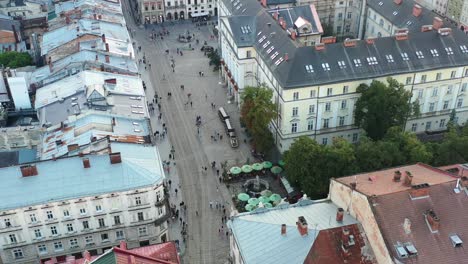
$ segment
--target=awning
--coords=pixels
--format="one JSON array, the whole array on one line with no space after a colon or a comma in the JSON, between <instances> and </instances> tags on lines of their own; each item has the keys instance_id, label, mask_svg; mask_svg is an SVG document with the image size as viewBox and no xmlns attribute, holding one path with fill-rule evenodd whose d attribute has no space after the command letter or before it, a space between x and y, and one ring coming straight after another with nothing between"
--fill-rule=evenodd
<instances>
[{"instance_id":1,"label":"awning","mask_svg":"<svg viewBox=\"0 0 468 264\"><path fill-rule=\"evenodd\" d=\"M201 16L205 16L209 15L209 12L201 12L199 13L193 13L191 14L192 18L201 17Z\"/></svg>"}]
</instances>

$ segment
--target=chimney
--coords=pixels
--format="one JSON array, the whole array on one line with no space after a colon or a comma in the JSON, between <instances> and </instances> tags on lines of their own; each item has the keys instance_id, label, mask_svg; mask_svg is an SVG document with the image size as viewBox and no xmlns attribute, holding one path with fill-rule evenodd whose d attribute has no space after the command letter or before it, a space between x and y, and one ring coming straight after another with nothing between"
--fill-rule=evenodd
<instances>
[{"instance_id":1,"label":"chimney","mask_svg":"<svg viewBox=\"0 0 468 264\"><path fill-rule=\"evenodd\" d=\"M410 219L406 218L405 219L403 224L403 228L406 234L409 235L411 232L411 223Z\"/></svg>"},{"instance_id":2,"label":"chimney","mask_svg":"<svg viewBox=\"0 0 468 264\"><path fill-rule=\"evenodd\" d=\"M450 28L441 28L438 30L438 34L442 36L446 36L451 35L452 31L452 29Z\"/></svg>"},{"instance_id":3,"label":"chimney","mask_svg":"<svg viewBox=\"0 0 468 264\"><path fill-rule=\"evenodd\" d=\"M368 38L367 40L366 38L366 43L370 45L374 44L376 39L377 38Z\"/></svg>"},{"instance_id":4,"label":"chimney","mask_svg":"<svg viewBox=\"0 0 468 264\"><path fill-rule=\"evenodd\" d=\"M78 147L78 144L69 144L71 145L67 145L67 148L68 152L74 151L74 150L78 149L79 145Z\"/></svg>"},{"instance_id":5,"label":"chimney","mask_svg":"<svg viewBox=\"0 0 468 264\"><path fill-rule=\"evenodd\" d=\"M127 250L127 243L124 241L120 241L120 247L119 245L120 249Z\"/></svg>"},{"instance_id":6,"label":"chimney","mask_svg":"<svg viewBox=\"0 0 468 264\"><path fill-rule=\"evenodd\" d=\"M396 182L400 182L401 176L401 172L398 170L394 172L394 174L393 181Z\"/></svg>"},{"instance_id":7,"label":"chimney","mask_svg":"<svg viewBox=\"0 0 468 264\"><path fill-rule=\"evenodd\" d=\"M423 25L421 28L421 32L423 32L432 31L433 27L432 25Z\"/></svg>"},{"instance_id":8,"label":"chimney","mask_svg":"<svg viewBox=\"0 0 468 264\"><path fill-rule=\"evenodd\" d=\"M298 218L298 222L296 222L297 227L299 232L301 236L305 236L308 235L308 227L307 222L303 216L301 216Z\"/></svg>"},{"instance_id":9,"label":"chimney","mask_svg":"<svg viewBox=\"0 0 468 264\"><path fill-rule=\"evenodd\" d=\"M468 177L464 176L462 176L460 180L460 184L462 188L463 187L468 188Z\"/></svg>"},{"instance_id":10,"label":"chimney","mask_svg":"<svg viewBox=\"0 0 468 264\"><path fill-rule=\"evenodd\" d=\"M412 179L413 177L411 173L412 172L406 171L406 173L404 181L404 185L408 187L411 187L412 183Z\"/></svg>"},{"instance_id":11,"label":"chimney","mask_svg":"<svg viewBox=\"0 0 468 264\"><path fill-rule=\"evenodd\" d=\"M426 220L432 233L437 233L439 229L440 222L440 218L436 215L434 211L431 209L426 212Z\"/></svg>"},{"instance_id":12,"label":"chimney","mask_svg":"<svg viewBox=\"0 0 468 264\"><path fill-rule=\"evenodd\" d=\"M79 157L83 157L84 156L83 152L79 152L78 155Z\"/></svg>"},{"instance_id":13,"label":"chimney","mask_svg":"<svg viewBox=\"0 0 468 264\"><path fill-rule=\"evenodd\" d=\"M328 36L330 37L325 37L321 38L321 43L326 44L331 44L336 43L336 36Z\"/></svg>"},{"instance_id":14,"label":"chimney","mask_svg":"<svg viewBox=\"0 0 468 264\"><path fill-rule=\"evenodd\" d=\"M351 182L350 184L351 188L353 191L356 190L357 184L357 182Z\"/></svg>"},{"instance_id":15,"label":"chimney","mask_svg":"<svg viewBox=\"0 0 468 264\"><path fill-rule=\"evenodd\" d=\"M317 43L319 44L315 44L315 50L317 51L324 50L325 48L325 44L323 43Z\"/></svg>"},{"instance_id":16,"label":"chimney","mask_svg":"<svg viewBox=\"0 0 468 264\"><path fill-rule=\"evenodd\" d=\"M286 23L283 17L279 17L279 23L283 29L286 29Z\"/></svg>"},{"instance_id":17,"label":"chimney","mask_svg":"<svg viewBox=\"0 0 468 264\"><path fill-rule=\"evenodd\" d=\"M15 43L19 43L20 42L19 38L18 33L16 30L16 29L15 25L12 25L12 30L14 35L15 41Z\"/></svg>"},{"instance_id":18,"label":"chimney","mask_svg":"<svg viewBox=\"0 0 468 264\"><path fill-rule=\"evenodd\" d=\"M267 5L266 0L261 0L261 4L263 7L267 7Z\"/></svg>"},{"instance_id":19,"label":"chimney","mask_svg":"<svg viewBox=\"0 0 468 264\"><path fill-rule=\"evenodd\" d=\"M412 200L424 198L429 196L429 189L430 185L426 183L422 183L424 184L413 185L410 191L410 196Z\"/></svg>"},{"instance_id":20,"label":"chimney","mask_svg":"<svg viewBox=\"0 0 468 264\"><path fill-rule=\"evenodd\" d=\"M89 168L91 167L90 164L89 158L84 158L82 159L83 165L84 168Z\"/></svg>"},{"instance_id":21,"label":"chimney","mask_svg":"<svg viewBox=\"0 0 468 264\"><path fill-rule=\"evenodd\" d=\"M91 262L91 256L90 252L86 250L85 252L84 250L83 257L85 260L86 261L88 261L88 264L90 260Z\"/></svg>"},{"instance_id":22,"label":"chimney","mask_svg":"<svg viewBox=\"0 0 468 264\"><path fill-rule=\"evenodd\" d=\"M412 11L413 16L418 17L422 14L422 7L418 4L414 4L413 9L413 13Z\"/></svg>"},{"instance_id":23,"label":"chimney","mask_svg":"<svg viewBox=\"0 0 468 264\"><path fill-rule=\"evenodd\" d=\"M288 61L289 59L288 53L285 53L284 58L285 61Z\"/></svg>"},{"instance_id":24,"label":"chimney","mask_svg":"<svg viewBox=\"0 0 468 264\"><path fill-rule=\"evenodd\" d=\"M401 5L403 1L404 0L394 0L394 3L397 5Z\"/></svg>"},{"instance_id":25,"label":"chimney","mask_svg":"<svg viewBox=\"0 0 468 264\"><path fill-rule=\"evenodd\" d=\"M336 220L337 222L341 222L343 221L344 213L344 209L342 208L338 208L337 211L336 216Z\"/></svg>"},{"instance_id":26,"label":"chimney","mask_svg":"<svg viewBox=\"0 0 468 264\"><path fill-rule=\"evenodd\" d=\"M106 43L106 39L105 34L102 34L101 39L102 37L102 42L105 43Z\"/></svg>"},{"instance_id":27,"label":"chimney","mask_svg":"<svg viewBox=\"0 0 468 264\"><path fill-rule=\"evenodd\" d=\"M276 20L278 20L279 13L278 12L274 12L273 14L273 18Z\"/></svg>"},{"instance_id":28,"label":"chimney","mask_svg":"<svg viewBox=\"0 0 468 264\"><path fill-rule=\"evenodd\" d=\"M70 18L67 14L66 19L66 24L70 24L71 22Z\"/></svg>"},{"instance_id":29,"label":"chimney","mask_svg":"<svg viewBox=\"0 0 468 264\"><path fill-rule=\"evenodd\" d=\"M408 33L396 33L395 35L395 39L398 41L407 40L408 38Z\"/></svg>"},{"instance_id":30,"label":"chimney","mask_svg":"<svg viewBox=\"0 0 468 264\"><path fill-rule=\"evenodd\" d=\"M109 55L105 55L105 61L106 63L110 63L110 56ZM107 43L106 46L108 45Z\"/></svg>"},{"instance_id":31,"label":"chimney","mask_svg":"<svg viewBox=\"0 0 468 264\"><path fill-rule=\"evenodd\" d=\"M109 44L107 43L105 43L105 48L106 52L109 52Z\"/></svg>"},{"instance_id":32,"label":"chimney","mask_svg":"<svg viewBox=\"0 0 468 264\"><path fill-rule=\"evenodd\" d=\"M349 244L349 237L350 233L349 229L348 229L344 227L342 230L342 241L343 245L348 246Z\"/></svg>"},{"instance_id":33,"label":"chimney","mask_svg":"<svg viewBox=\"0 0 468 264\"><path fill-rule=\"evenodd\" d=\"M20 169L23 177L26 177L38 175L38 171L37 170L36 165L23 165L25 166L20 166Z\"/></svg>"},{"instance_id":34,"label":"chimney","mask_svg":"<svg viewBox=\"0 0 468 264\"><path fill-rule=\"evenodd\" d=\"M112 126L115 126L116 125L115 118L114 116L112 119Z\"/></svg>"},{"instance_id":35,"label":"chimney","mask_svg":"<svg viewBox=\"0 0 468 264\"><path fill-rule=\"evenodd\" d=\"M107 84L111 84L116 85L117 81L116 78L112 78L110 79L106 79L105 82Z\"/></svg>"},{"instance_id":36,"label":"chimney","mask_svg":"<svg viewBox=\"0 0 468 264\"><path fill-rule=\"evenodd\" d=\"M94 13L93 16L94 20L97 20L97 14Z\"/></svg>"},{"instance_id":37,"label":"chimney","mask_svg":"<svg viewBox=\"0 0 468 264\"><path fill-rule=\"evenodd\" d=\"M102 15L100 15L102 14L98 15L98 19L101 20L102 20Z\"/></svg>"},{"instance_id":38,"label":"chimney","mask_svg":"<svg viewBox=\"0 0 468 264\"><path fill-rule=\"evenodd\" d=\"M296 30L292 29L291 30L291 35L290 36L292 40L296 40L297 34Z\"/></svg>"},{"instance_id":39,"label":"chimney","mask_svg":"<svg viewBox=\"0 0 468 264\"><path fill-rule=\"evenodd\" d=\"M115 152L117 153L110 153L109 155L111 164L114 164L121 163L121 153L119 152Z\"/></svg>"},{"instance_id":40,"label":"chimney","mask_svg":"<svg viewBox=\"0 0 468 264\"><path fill-rule=\"evenodd\" d=\"M287 229L286 224L282 224L281 227L281 234L282 236L286 236L287 232Z\"/></svg>"},{"instance_id":41,"label":"chimney","mask_svg":"<svg viewBox=\"0 0 468 264\"><path fill-rule=\"evenodd\" d=\"M443 24L443 20L442 19L438 17L434 17L433 21L433 25L432 25L434 30L438 30L438 29L442 28Z\"/></svg>"},{"instance_id":42,"label":"chimney","mask_svg":"<svg viewBox=\"0 0 468 264\"><path fill-rule=\"evenodd\" d=\"M345 47L355 47L357 43L357 39L346 39L343 43Z\"/></svg>"}]
</instances>

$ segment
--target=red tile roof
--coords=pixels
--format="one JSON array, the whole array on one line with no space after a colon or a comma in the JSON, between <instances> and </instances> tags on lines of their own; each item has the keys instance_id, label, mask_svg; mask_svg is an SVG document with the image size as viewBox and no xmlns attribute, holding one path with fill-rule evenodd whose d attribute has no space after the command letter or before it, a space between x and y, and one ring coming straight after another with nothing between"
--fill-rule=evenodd
<instances>
[{"instance_id":1,"label":"red tile roof","mask_svg":"<svg viewBox=\"0 0 468 264\"><path fill-rule=\"evenodd\" d=\"M457 183L456 179L449 182L433 185L429 187L429 196L412 199L407 191L396 192L371 198L373 211L390 254L402 263L421 264L441 263L450 264L468 263L468 246L456 247L452 244L450 236L455 234L459 236L464 243L468 243L468 190L462 189L459 193L455 193L454 189ZM417 256L411 256L407 258L399 258L395 248L398 243L403 244L408 242L412 243L417 251ZM439 230L436 234L430 231L425 214L427 214L428 210L433 210L440 220Z\"/></svg>"}]
</instances>

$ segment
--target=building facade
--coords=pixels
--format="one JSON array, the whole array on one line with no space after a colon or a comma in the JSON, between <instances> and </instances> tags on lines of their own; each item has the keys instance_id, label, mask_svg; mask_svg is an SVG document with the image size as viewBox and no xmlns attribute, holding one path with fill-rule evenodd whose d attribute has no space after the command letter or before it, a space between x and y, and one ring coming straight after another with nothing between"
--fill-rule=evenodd
<instances>
[{"instance_id":1,"label":"building facade","mask_svg":"<svg viewBox=\"0 0 468 264\"><path fill-rule=\"evenodd\" d=\"M213 16L218 16L217 1L218 0L186 0L187 2L187 19L198 18L196 17Z\"/></svg>"},{"instance_id":2,"label":"building facade","mask_svg":"<svg viewBox=\"0 0 468 264\"><path fill-rule=\"evenodd\" d=\"M164 22L165 18L164 1L162 0L145 0L143 1L139 1L138 4L138 10L140 14L140 20L142 24L155 24L159 23Z\"/></svg>"},{"instance_id":3,"label":"building facade","mask_svg":"<svg viewBox=\"0 0 468 264\"><path fill-rule=\"evenodd\" d=\"M165 2L165 8L164 6L165 12L165 16L166 20L170 21L175 20L182 20L186 19L186 10L187 6L186 4L186 0L168 0L163 2Z\"/></svg>"}]
</instances>

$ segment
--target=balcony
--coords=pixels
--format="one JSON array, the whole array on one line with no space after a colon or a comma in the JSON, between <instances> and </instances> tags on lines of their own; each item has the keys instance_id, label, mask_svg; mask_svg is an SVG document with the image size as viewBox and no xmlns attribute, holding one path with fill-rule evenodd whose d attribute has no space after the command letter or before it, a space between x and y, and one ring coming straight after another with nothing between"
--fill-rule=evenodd
<instances>
[{"instance_id":1,"label":"balcony","mask_svg":"<svg viewBox=\"0 0 468 264\"><path fill-rule=\"evenodd\" d=\"M160 207L160 206L164 206L166 204L166 200L167 200L165 196L163 197L157 201L155 202L155 206Z\"/></svg>"},{"instance_id":2,"label":"balcony","mask_svg":"<svg viewBox=\"0 0 468 264\"><path fill-rule=\"evenodd\" d=\"M168 10L179 9L183 9L181 8L185 9L186 5L184 4L180 5L170 6L165 6L165 9Z\"/></svg>"},{"instance_id":3,"label":"balcony","mask_svg":"<svg viewBox=\"0 0 468 264\"><path fill-rule=\"evenodd\" d=\"M169 212L165 212L167 213L154 221L155 226L159 226L168 220L171 216Z\"/></svg>"}]
</instances>

